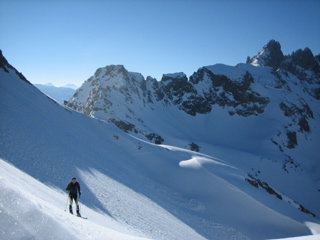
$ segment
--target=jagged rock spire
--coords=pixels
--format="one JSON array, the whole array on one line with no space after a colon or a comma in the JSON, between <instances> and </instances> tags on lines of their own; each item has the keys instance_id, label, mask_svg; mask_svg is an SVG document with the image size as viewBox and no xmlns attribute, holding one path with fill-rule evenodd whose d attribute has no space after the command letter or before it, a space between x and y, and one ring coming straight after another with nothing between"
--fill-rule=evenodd
<instances>
[{"instance_id":1,"label":"jagged rock spire","mask_svg":"<svg viewBox=\"0 0 320 240\"><path fill-rule=\"evenodd\" d=\"M251 64L255 66L267 66L275 68L279 67L284 58L283 52L282 52L280 43L279 42L274 40L270 40L263 48L259 53L252 58L248 58L247 61L248 64Z\"/></svg>"},{"instance_id":2,"label":"jagged rock spire","mask_svg":"<svg viewBox=\"0 0 320 240\"><path fill-rule=\"evenodd\" d=\"M291 57L293 62L297 65L305 69L313 70L313 71L318 73L320 72L319 65L315 57L312 52L309 48L305 48L304 50L300 49L292 53Z\"/></svg>"}]
</instances>

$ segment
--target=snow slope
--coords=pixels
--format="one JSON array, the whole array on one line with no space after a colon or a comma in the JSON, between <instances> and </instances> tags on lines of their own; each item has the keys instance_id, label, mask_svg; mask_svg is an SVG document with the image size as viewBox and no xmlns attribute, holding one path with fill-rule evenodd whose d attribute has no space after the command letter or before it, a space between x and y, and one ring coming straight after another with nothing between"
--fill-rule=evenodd
<instances>
[{"instance_id":1,"label":"snow slope","mask_svg":"<svg viewBox=\"0 0 320 240\"><path fill-rule=\"evenodd\" d=\"M0 235L1 239L148 239L141 237L137 237L141 234L116 221L109 216L92 210L81 204L81 208L89 219L85 220L69 214L62 210L67 208L66 202L67 194L59 190L41 183L18 169L2 160L0 160L0 167L1 195L0 199L1 203L1 228Z\"/></svg>"},{"instance_id":2,"label":"snow slope","mask_svg":"<svg viewBox=\"0 0 320 240\"><path fill-rule=\"evenodd\" d=\"M19 78L10 68L8 73L0 69L0 112L0 165L1 186L0 205L1 239L35 238L68 239L137 239L141 238L162 239L265 239L308 235L312 233L306 222L312 222L318 227L318 220L297 210L295 206L266 193L263 189L253 187L244 180L248 174L226 159L220 159L213 155L206 155L170 145L157 145L141 140L118 129L112 124L91 118L62 106L46 96L33 86ZM77 218L64 211L66 207L66 195L63 189L73 176L76 176L82 187L81 206L82 215L89 218L86 220ZM226 150L224 147L214 146L212 152L216 151L217 155ZM231 154L237 155L237 150L228 149Z\"/></svg>"}]
</instances>

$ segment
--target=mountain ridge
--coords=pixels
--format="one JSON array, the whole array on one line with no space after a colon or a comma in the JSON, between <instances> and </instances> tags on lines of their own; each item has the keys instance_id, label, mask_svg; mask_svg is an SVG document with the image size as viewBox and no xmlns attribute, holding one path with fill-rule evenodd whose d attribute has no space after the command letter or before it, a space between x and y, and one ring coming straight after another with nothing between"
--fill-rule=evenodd
<instances>
[{"instance_id":1,"label":"mountain ridge","mask_svg":"<svg viewBox=\"0 0 320 240\"><path fill-rule=\"evenodd\" d=\"M142 130L135 129L136 121L144 121L135 116L134 112L130 107L134 103L140 105L140 110L151 104L148 108L153 108L152 103L161 103L165 106L174 106L192 116L199 114L206 114L212 111L213 106L217 105L223 108L227 108L230 115L236 114L244 117L257 116L264 112L270 101L269 97L258 92L252 86L260 84L265 88L273 88L289 92L291 91L288 81L298 84L314 98L319 99L320 85L320 76L315 66L303 72L301 71L303 59L291 56L300 55L305 56L314 64L316 60L310 57L310 50L297 51L289 56L283 56L279 42L271 40L257 55L250 60L251 64L239 64L235 67L218 64L201 68L188 79L184 73L164 74L160 82L149 77L145 80L141 74L128 72L123 65L113 65L98 69L95 74L84 83L66 105L89 116L94 116L104 120L111 120L120 127L137 133ZM299 103L300 107L295 104L282 102L278 105L286 117L291 116L294 122L298 122L301 131L306 132L310 130L308 120L313 118L313 113L303 97ZM125 116L113 109L113 99L117 99L117 105L127 109L122 112L130 112ZM295 136L291 134L289 138L291 149L295 146ZM269 82L258 82L263 78L274 79ZM275 66L285 66L276 70ZM250 66L261 66L255 69ZM294 70L292 68L292 64L296 64ZM132 117L137 119L131 122ZM114 91L119 93L116 97ZM256 70L261 68L261 73ZM118 98L123 98L120 103ZM301 51L308 54L300 54ZM288 62L289 58L294 60ZM123 81L121 85L118 81ZM302 115L297 118L297 114ZM252 76L258 73L256 77ZM267 54L271 55L270 59ZM107 79L103 80L106 75ZM268 69L264 67L272 67Z\"/></svg>"},{"instance_id":2,"label":"mountain ridge","mask_svg":"<svg viewBox=\"0 0 320 240\"><path fill-rule=\"evenodd\" d=\"M76 89L72 87L74 85L70 85L70 87L56 87L52 84L45 84L47 85L39 84L34 84L35 88L36 87L44 93L57 101L62 104L72 96L76 90Z\"/></svg>"}]
</instances>

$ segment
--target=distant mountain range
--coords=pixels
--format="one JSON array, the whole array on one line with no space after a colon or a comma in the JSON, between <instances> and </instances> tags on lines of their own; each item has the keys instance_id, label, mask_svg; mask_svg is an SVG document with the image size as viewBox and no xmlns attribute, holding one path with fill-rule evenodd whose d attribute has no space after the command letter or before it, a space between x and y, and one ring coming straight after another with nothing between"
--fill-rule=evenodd
<instances>
[{"instance_id":1,"label":"distant mountain range","mask_svg":"<svg viewBox=\"0 0 320 240\"><path fill-rule=\"evenodd\" d=\"M57 87L52 84L53 83L50 83L46 84L34 84L37 88L47 95L51 97L63 105L64 101L69 100L74 93L77 88L77 86L73 84L68 84L62 87Z\"/></svg>"}]
</instances>

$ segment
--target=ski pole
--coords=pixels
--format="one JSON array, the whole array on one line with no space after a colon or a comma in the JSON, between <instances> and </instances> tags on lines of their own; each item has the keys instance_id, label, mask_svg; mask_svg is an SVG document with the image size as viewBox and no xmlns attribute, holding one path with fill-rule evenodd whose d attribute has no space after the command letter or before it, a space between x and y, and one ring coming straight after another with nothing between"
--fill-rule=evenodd
<instances>
[{"instance_id":1,"label":"ski pole","mask_svg":"<svg viewBox=\"0 0 320 240\"><path fill-rule=\"evenodd\" d=\"M78 200L79 208L80 213L81 211L80 198L80 194Z\"/></svg>"},{"instance_id":2,"label":"ski pole","mask_svg":"<svg viewBox=\"0 0 320 240\"><path fill-rule=\"evenodd\" d=\"M67 199L66 206L64 211L66 211L68 206L69 195L67 195Z\"/></svg>"}]
</instances>

